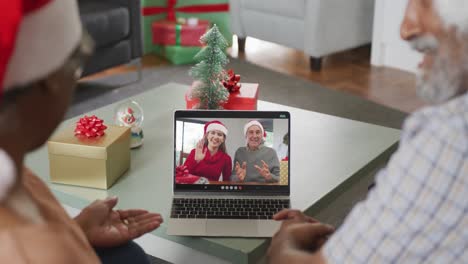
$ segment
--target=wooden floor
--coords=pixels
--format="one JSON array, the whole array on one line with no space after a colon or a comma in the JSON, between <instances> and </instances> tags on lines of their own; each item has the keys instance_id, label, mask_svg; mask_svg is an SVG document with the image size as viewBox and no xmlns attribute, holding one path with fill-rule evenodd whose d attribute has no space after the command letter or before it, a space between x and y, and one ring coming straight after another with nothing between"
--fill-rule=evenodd
<instances>
[{"instance_id":1,"label":"wooden floor","mask_svg":"<svg viewBox=\"0 0 468 264\"><path fill-rule=\"evenodd\" d=\"M370 65L370 57L371 47L367 46L336 54L325 58L321 72L311 72L309 66L309 58L303 53L286 47L248 37L244 53L239 53L236 42L228 51L231 57L243 59L255 64L272 70L319 83L325 87L357 95L390 107L406 112L411 112L423 106L422 101L417 98L415 91L415 78L413 74L398 70L384 67L375 67ZM145 55L142 60L144 68L159 67L169 63L153 55ZM134 67L123 66L114 68L95 75L89 78L109 75L121 72L134 70Z\"/></svg>"}]
</instances>

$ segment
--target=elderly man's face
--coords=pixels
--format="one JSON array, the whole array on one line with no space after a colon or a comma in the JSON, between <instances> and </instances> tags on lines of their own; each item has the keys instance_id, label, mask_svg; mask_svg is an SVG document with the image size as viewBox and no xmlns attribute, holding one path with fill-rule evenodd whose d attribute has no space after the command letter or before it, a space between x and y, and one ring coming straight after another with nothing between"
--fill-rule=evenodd
<instances>
[{"instance_id":1,"label":"elderly man's face","mask_svg":"<svg viewBox=\"0 0 468 264\"><path fill-rule=\"evenodd\" d=\"M438 13L437 7L434 0L409 0L404 19L402 23L400 32L403 39L409 42L414 49L423 53L425 57L419 66L420 73L418 77L417 89L419 94L424 100L435 103L440 103L452 98L457 95L462 93L466 88L466 76L468 72L468 59L467 34L459 29L445 25Z\"/></svg>"},{"instance_id":2,"label":"elderly man's face","mask_svg":"<svg viewBox=\"0 0 468 264\"><path fill-rule=\"evenodd\" d=\"M263 134L261 129L259 126L255 125L254 125L249 128L248 129L246 135L248 143L248 146L251 148L258 148L262 143Z\"/></svg>"}]
</instances>

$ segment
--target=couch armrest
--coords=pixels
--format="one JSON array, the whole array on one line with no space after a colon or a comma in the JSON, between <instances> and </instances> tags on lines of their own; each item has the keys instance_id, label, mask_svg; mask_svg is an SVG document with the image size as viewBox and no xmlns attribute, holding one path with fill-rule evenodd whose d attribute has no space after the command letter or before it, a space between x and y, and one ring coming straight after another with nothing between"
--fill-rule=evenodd
<instances>
[{"instance_id":1,"label":"couch armrest","mask_svg":"<svg viewBox=\"0 0 468 264\"><path fill-rule=\"evenodd\" d=\"M372 31L374 8L374 4L375 0L306 0L304 51L309 55L317 57L321 57L336 52L359 46L371 42L372 38Z\"/></svg>"},{"instance_id":2,"label":"couch armrest","mask_svg":"<svg viewBox=\"0 0 468 264\"><path fill-rule=\"evenodd\" d=\"M131 55L132 59L139 58L142 56L143 43L142 38L142 24L141 5L140 0L107 0L125 7L129 8L130 20L130 37L132 53Z\"/></svg>"}]
</instances>

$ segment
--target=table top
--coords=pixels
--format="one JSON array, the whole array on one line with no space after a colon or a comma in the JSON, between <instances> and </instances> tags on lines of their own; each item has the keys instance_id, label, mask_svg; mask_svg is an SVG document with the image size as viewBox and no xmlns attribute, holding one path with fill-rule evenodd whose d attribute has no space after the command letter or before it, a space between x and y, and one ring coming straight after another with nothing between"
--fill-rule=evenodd
<instances>
[{"instance_id":1,"label":"table top","mask_svg":"<svg viewBox=\"0 0 468 264\"><path fill-rule=\"evenodd\" d=\"M361 170L375 161L385 161L388 157L389 151L398 141L401 131L393 129L304 110L266 102L258 101L258 110L276 110L289 111L291 115L291 131L294 136L291 140L291 158L290 162L291 184L291 206L306 211L326 196L340 189L347 180L358 177ZM173 110L185 108L184 95L189 86L170 83L133 97L143 108L145 119L143 125L145 140L142 147L131 151L131 168L108 190L103 190L54 184L49 181L49 165L46 145L26 157L26 164L46 182L62 203L76 208L83 208L91 201L114 195L119 196L119 208L141 208L161 213L165 219L169 219L172 194L173 148ZM236 263L254 262L263 255L268 245L267 239L247 238L227 238L179 237L166 235L166 223L152 234ZM110 125L113 121L113 115L115 108L120 102L112 104L88 113L94 114ZM64 121L58 130L75 122L79 117Z\"/></svg>"}]
</instances>

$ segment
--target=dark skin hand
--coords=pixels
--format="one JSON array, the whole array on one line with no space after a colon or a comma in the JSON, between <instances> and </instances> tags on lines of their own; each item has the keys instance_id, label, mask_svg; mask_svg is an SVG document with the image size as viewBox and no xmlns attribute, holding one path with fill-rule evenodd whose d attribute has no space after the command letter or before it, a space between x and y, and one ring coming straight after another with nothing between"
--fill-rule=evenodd
<instances>
[{"instance_id":1,"label":"dark skin hand","mask_svg":"<svg viewBox=\"0 0 468 264\"><path fill-rule=\"evenodd\" d=\"M323 224L297 210L285 209L274 215L273 219L280 221L283 221L280 229L274 236L267 254L270 263L326 263L320 251L320 249L329 237L334 231L333 227L329 225Z\"/></svg>"},{"instance_id":2,"label":"dark skin hand","mask_svg":"<svg viewBox=\"0 0 468 264\"><path fill-rule=\"evenodd\" d=\"M97 200L84 209L75 219L86 235L92 246L99 247L115 247L126 243L158 228L163 221L161 215L154 213L149 213L148 211L139 209L125 210L113 210L119 200L115 196L104 200Z\"/></svg>"}]
</instances>

